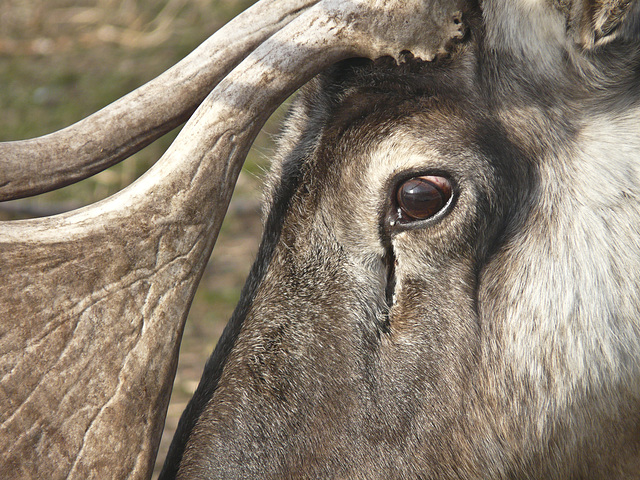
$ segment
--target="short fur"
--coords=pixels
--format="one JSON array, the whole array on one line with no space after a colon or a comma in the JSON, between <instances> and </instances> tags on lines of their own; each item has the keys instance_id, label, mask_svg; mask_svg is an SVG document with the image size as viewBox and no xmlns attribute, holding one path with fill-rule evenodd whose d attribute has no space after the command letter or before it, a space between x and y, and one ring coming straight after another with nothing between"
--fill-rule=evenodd
<instances>
[{"instance_id":1,"label":"short fur","mask_svg":"<svg viewBox=\"0 0 640 480\"><path fill-rule=\"evenodd\" d=\"M432 63L353 60L339 64L304 87L291 110L270 177L265 232L259 254L238 307L205 370L201 383L182 420L162 477L194 478L621 479L640 478L640 46L637 2L496 0L477 5L464 16L470 36L449 55ZM442 215L409 227L391 225L395 190L401 180L424 174L446 175L454 184L454 201Z\"/></svg>"}]
</instances>

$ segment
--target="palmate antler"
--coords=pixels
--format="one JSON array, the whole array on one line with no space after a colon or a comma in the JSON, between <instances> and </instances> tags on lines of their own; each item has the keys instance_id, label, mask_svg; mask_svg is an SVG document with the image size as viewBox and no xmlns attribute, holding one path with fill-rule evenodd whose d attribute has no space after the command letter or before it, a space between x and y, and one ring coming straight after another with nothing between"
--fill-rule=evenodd
<instances>
[{"instance_id":1,"label":"palmate antler","mask_svg":"<svg viewBox=\"0 0 640 480\"><path fill-rule=\"evenodd\" d=\"M217 33L183 61L153 81L75 125L38 139L0 144L0 199L11 199L51 190L85 178L127 157L182 122L202 102L171 147L153 168L131 186L103 201L75 211L48 218L0 223L0 318L0 443L0 470L6 478L146 478L150 477L175 372L179 343L190 302L214 244L238 174L250 144L268 116L289 95L319 71L344 58L358 56L372 58L389 55L398 59L403 50L427 61L445 50L448 42L464 35L460 19L464 1L328 1L262 1Z\"/></svg>"}]
</instances>

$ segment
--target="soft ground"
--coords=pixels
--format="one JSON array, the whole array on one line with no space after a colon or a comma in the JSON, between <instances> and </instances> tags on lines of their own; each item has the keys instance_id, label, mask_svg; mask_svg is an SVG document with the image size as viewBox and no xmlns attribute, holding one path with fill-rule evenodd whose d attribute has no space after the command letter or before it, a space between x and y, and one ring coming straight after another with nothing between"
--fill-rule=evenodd
<instances>
[{"instance_id":1,"label":"soft ground","mask_svg":"<svg viewBox=\"0 0 640 480\"><path fill-rule=\"evenodd\" d=\"M163 0L152 2L145 0L1 0L0 5L0 141L28 138L51 132L75 122L141 85L176 63L223 24L253 2L245 0ZM262 173L271 144L270 136L278 127L277 113L257 140L239 180L229 212L189 314L181 347L180 359L154 477L158 474L180 415L197 385L206 359L212 351L239 297L239 293L256 252L261 230L259 203ZM89 179L59 191L24 200L0 203L0 220L52 214L94 202L111 194L129 184L159 158L177 133L173 132L124 162Z\"/></svg>"}]
</instances>

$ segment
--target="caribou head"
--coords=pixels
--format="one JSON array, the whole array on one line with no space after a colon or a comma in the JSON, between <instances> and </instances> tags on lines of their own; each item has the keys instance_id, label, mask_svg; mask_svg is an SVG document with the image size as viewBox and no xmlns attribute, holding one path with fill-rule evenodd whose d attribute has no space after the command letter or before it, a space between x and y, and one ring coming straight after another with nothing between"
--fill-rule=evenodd
<instances>
[{"instance_id":1,"label":"caribou head","mask_svg":"<svg viewBox=\"0 0 640 480\"><path fill-rule=\"evenodd\" d=\"M11 472L55 471L58 476L147 475L157 440L184 315L217 232L242 157L260 125L278 103L305 82L291 107L267 183L264 238L240 302L206 367L200 384L182 418L161 478L558 478L637 478L640 471L640 145L640 2L627 0L593 1L512 0L384 2L323 0L260 3L167 74L185 100L170 114L147 115L156 82L96 116L121 121L123 105L138 102L106 154L84 153L90 141L76 141L78 129L4 146L7 158L42 158L59 146L77 152L73 174L64 162L49 162L52 173L36 181L9 161L4 189L8 198L53 188L101 169L188 115L216 83L166 155L138 182L106 202L58 217L2 225L3 270L11 273L3 302L13 318L35 318L32 328L16 320L5 336L24 350L4 355L3 429L19 438L3 455ZM20 463L19 453L48 447L46 460ZM204 52L214 47L228 47L214 69ZM111 354L97 366L82 355L98 351ZM92 117L78 127L91 136L97 127ZM83 365L74 382L59 374L74 370ZM38 368L28 370L24 362L38 355ZM43 353L42 345L52 348L52 360Z\"/></svg>"}]
</instances>

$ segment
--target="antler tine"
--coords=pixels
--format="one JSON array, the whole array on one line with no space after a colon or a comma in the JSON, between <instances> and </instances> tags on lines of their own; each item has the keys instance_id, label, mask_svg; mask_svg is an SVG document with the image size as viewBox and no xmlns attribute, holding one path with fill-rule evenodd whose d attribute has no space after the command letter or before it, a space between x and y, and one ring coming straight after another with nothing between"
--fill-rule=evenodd
<instances>
[{"instance_id":1,"label":"antler tine","mask_svg":"<svg viewBox=\"0 0 640 480\"><path fill-rule=\"evenodd\" d=\"M59 188L91 176L127 158L185 121L216 84L223 78L249 53L269 37L318 0L263 0L224 26L180 62L156 78L97 112L71 126L38 138L0 143L0 201L9 200L39 194Z\"/></svg>"}]
</instances>

